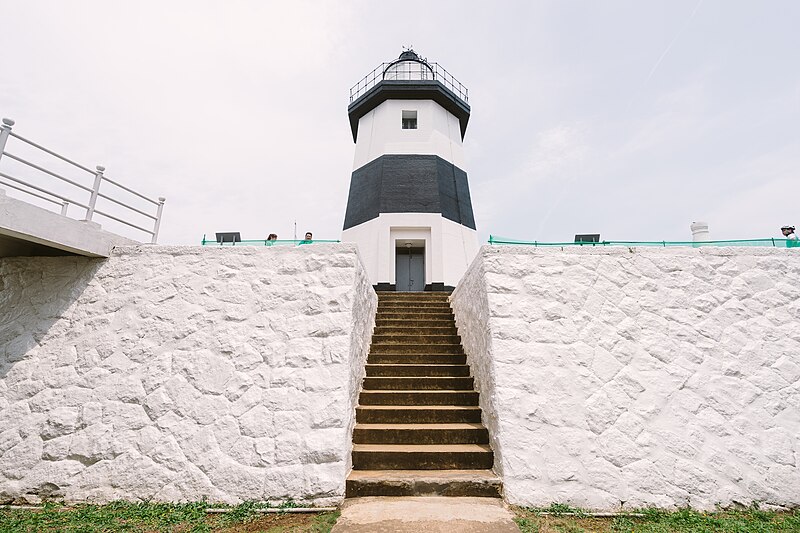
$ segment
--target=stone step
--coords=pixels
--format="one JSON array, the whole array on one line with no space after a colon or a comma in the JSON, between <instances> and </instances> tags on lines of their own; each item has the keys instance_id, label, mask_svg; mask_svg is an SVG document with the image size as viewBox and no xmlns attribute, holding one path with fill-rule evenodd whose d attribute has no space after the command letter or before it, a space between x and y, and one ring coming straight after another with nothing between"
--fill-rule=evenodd
<instances>
[{"instance_id":1,"label":"stone step","mask_svg":"<svg viewBox=\"0 0 800 533\"><path fill-rule=\"evenodd\" d=\"M452 311L449 302L425 301L414 302L394 301L379 301L377 307L378 311L397 309L410 312L413 310L436 310L441 312Z\"/></svg>"},{"instance_id":2,"label":"stone step","mask_svg":"<svg viewBox=\"0 0 800 533\"><path fill-rule=\"evenodd\" d=\"M354 444L352 455L354 470L427 470L450 469L491 469L493 465L493 453L488 445L476 444L436 445L423 445L361 444Z\"/></svg>"},{"instance_id":3,"label":"stone step","mask_svg":"<svg viewBox=\"0 0 800 533\"><path fill-rule=\"evenodd\" d=\"M366 377L390 377L413 376L442 377L464 377L469 376L470 369L468 365L418 364L366 364Z\"/></svg>"},{"instance_id":4,"label":"stone step","mask_svg":"<svg viewBox=\"0 0 800 533\"><path fill-rule=\"evenodd\" d=\"M437 320L435 321L444 320L450 322L454 321L454 317L452 313L437 312L415 312L393 311L389 311L387 312L378 312L376 315L376 322L382 320Z\"/></svg>"},{"instance_id":5,"label":"stone step","mask_svg":"<svg viewBox=\"0 0 800 533\"><path fill-rule=\"evenodd\" d=\"M395 390L399 391L410 390L454 390L459 391L472 390L474 386L474 382L472 377L439 377L417 376L407 376L403 377L366 377L363 382L363 391L378 390Z\"/></svg>"},{"instance_id":6,"label":"stone step","mask_svg":"<svg viewBox=\"0 0 800 533\"><path fill-rule=\"evenodd\" d=\"M467 357L463 354L438 354L422 353L416 354L408 353L404 354L392 353L383 354L379 353L370 353L367 360L368 365L464 365Z\"/></svg>"},{"instance_id":7,"label":"stone step","mask_svg":"<svg viewBox=\"0 0 800 533\"><path fill-rule=\"evenodd\" d=\"M395 344L446 344L455 344L460 346L461 342L460 336L456 334L433 334L429 335L420 333L421 334L394 334L390 335L380 334L372 334L372 345Z\"/></svg>"},{"instance_id":8,"label":"stone step","mask_svg":"<svg viewBox=\"0 0 800 533\"><path fill-rule=\"evenodd\" d=\"M392 354L396 355L409 354L448 355L464 355L463 349L460 343L440 344L409 344L389 343L385 342L377 343L373 342L370 348L370 355L375 354Z\"/></svg>"},{"instance_id":9,"label":"stone step","mask_svg":"<svg viewBox=\"0 0 800 533\"><path fill-rule=\"evenodd\" d=\"M418 320L414 319L407 320L401 319L376 319L375 328L415 328L419 327L430 328L455 328L455 321L451 318L445 319L438 319L434 320L430 319L422 319Z\"/></svg>"},{"instance_id":10,"label":"stone step","mask_svg":"<svg viewBox=\"0 0 800 533\"><path fill-rule=\"evenodd\" d=\"M430 317L432 315L443 315L447 319L454 320L454 316L450 308L445 306L437 307L417 307L405 306L383 307L379 305L376 312L376 319L384 318L388 315L394 315L398 314L405 315L418 315L424 318Z\"/></svg>"},{"instance_id":11,"label":"stone step","mask_svg":"<svg viewBox=\"0 0 800 533\"><path fill-rule=\"evenodd\" d=\"M444 335L457 336L458 333L454 323L443 326L431 326L427 325L413 326L376 326L373 332L373 336L401 336L422 335L427 336L431 335L440 336Z\"/></svg>"},{"instance_id":12,"label":"stone step","mask_svg":"<svg viewBox=\"0 0 800 533\"><path fill-rule=\"evenodd\" d=\"M417 424L367 424L357 423L354 430L353 442L359 444L488 444L489 438L487 429L481 423Z\"/></svg>"},{"instance_id":13,"label":"stone step","mask_svg":"<svg viewBox=\"0 0 800 533\"><path fill-rule=\"evenodd\" d=\"M410 424L433 423L481 423L481 409L476 406L460 406L448 405L390 406L376 405L374 406L357 406L356 411L356 423L373 424Z\"/></svg>"},{"instance_id":14,"label":"stone step","mask_svg":"<svg viewBox=\"0 0 800 533\"><path fill-rule=\"evenodd\" d=\"M393 297L379 297L378 303L387 305L394 304L413 305L426 304L449 305L449 298L434 297L418 298L403 296L397 296Z\"/></svg>"},{"instance_id":15,"label":"stone step","mask_svg":"<svg viewBox=\"0 0 800 533\"><path fill-rule=\"evenodd\" d=\"M427 390L381 391L374 391L362 390L359 401L360 405L394 405L398 406L417 405L443 405L474 406L478 405L478 393L472 390L443 390L431 391Z\"/></svg>"},{"instance_id":16,"label":"stone step","mask_svg":"<svg viewBox=\"0 0 800 533\"><path fill-rule=\"evenodd\" d=\"M449 297L452 291L376 291L379 297L405 296L412 297Z\"/></svg>"},{"instance_id":17,"label":"stone step","mask_svg":"<svg viewBox=\"0 0 800 533\"><path fill-rule=\"evenodd\" d=\"M450 300L450 293L444 292L398 292L378 291L378 300L411 300L415 301L422 300Z\"/></svg>"},{"instance_id":18,"label":"stone step","mask_svg":"<svg viewBox=\"0 0 800 533\"><path fill-rule=\"evenodd\" d=\"M434 298L436 297L420 298L398 296L391 298L378 298L378 305L417 305L421 306L432 305L450 305L449 298Z\"/></svg>"},{"instance_id":19,"label":"stone step","mask_svg":"<svg viewBox=\"0 0 800 533\"><path fill-rule=\"evenodd\" d=\"M432 496L455 497L484 497L501 498L502 484L498 476L490 470L441 470L437 471L427 470L422 471L404 470L352 470L346 481L346 498L377 496Z\"/></svg>"}]
</instances>

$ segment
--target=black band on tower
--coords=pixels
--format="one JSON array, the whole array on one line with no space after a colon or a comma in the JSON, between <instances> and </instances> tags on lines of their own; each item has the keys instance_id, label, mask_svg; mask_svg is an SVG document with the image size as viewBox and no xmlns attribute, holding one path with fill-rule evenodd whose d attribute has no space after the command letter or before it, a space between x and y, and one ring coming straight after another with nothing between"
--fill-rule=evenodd
<instances>
[{"instance_id":1,"label":"black band on tower","mask_svg":"<svg viewBox=\"0 0 800 533\"><path fill-rule=\"evenodd\" d=\"M440 213L443 217L474 230L475 225L466 172L440 157L433 155L383 155L354 171L352 175L344 226L344 230L378 217L380 213Z\"/></svg>"}]
</instances>

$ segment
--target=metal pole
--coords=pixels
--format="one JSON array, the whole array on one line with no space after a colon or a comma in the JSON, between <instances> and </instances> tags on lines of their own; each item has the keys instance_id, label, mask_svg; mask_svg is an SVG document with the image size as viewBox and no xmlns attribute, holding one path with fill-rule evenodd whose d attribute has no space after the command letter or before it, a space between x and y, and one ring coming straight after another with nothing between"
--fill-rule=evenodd
<instances>
[{"instance_id":1,"label":"metal pole","mask_svg":"<svg viewBox=\"0 0 800 533\"><path fill-rule=\"evenodd\" d=\"M6 118L2 118L2 127L0 127L0 158L1 158L8 138L10 134L12 128L16 121Z\"/></svg>"},{"instance_id":2,"label":"metal pole","mask_svg":"<svg viewBox=\"0 0 800 533\"><path fill-rule=\"evenodd\" d=\"M154 232L152 237L151 244L156 244L158 236L164 203L165 203L165 197L159 197L158 199L159 201L154 228ZM205 236L204 234L203 243L205 243Z\"/></svg>"},{"instance_id":3,"label":"metal pole","mask_svg":"<svg viewBox=\"0 0 800 533\"><path fill-rule=\"evenodd\" d=\"M100 185L102 180L105 167L97 165L96 168L95 178L85 220L91 221L94 213Z\"/></svg>"},{"instance_id":4,"label":"metal pole","mask_svg":"<svg viewBox=\"0 0 800 533\"><path fill-rule=\"evenodd\" d=\"M69 202L65 200L62 203L61 211L61 215L66 216L69 204Z\"/></svg>"}]
</instances>

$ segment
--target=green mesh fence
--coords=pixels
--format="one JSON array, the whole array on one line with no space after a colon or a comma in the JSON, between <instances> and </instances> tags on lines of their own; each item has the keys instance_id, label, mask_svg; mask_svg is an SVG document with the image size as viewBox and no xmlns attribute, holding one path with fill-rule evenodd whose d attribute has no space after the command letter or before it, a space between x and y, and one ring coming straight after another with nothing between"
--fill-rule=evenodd
<instances>
[{"instance_id":1,"label":"green mesh fence","mask_svg":"<svg viewBox=\"0 0 800 533\"><path fill-rule=\"evenodd\" d=\"M302 245L306 244L327 243L339 243L339 240L323 240L319 239L307 240L269 240L265 239L257 240L242 240L238 242L227 242L221 243L211 239L206 239L206 236L204 235L200 245L207 246L283 246Z\"/></svg>"},{"instance_id":2,"label":"green mesh fence","mask_svg":"<svg viewBox=\"0 0 800 533\"><path fill-rule=\"evenodd\" d=\"M488 243L494 245L521 245L539 247L557 247L576 246L591 247L614 246L645 247L674 247L678 246L689 247L721 246L752 247L800 248L800 242L793 240L774 238L752 239L720 240L700 242L686 241L610 241L588 242L551 242L529 241L511 239L490 235Z\"/></svg>"}]
</instances>

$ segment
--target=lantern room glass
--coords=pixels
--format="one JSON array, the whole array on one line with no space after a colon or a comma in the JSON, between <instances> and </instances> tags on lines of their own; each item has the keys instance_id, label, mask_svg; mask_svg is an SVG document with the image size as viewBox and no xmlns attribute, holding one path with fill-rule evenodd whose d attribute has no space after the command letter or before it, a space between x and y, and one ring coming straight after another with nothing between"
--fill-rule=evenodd
<instances>
[{"instance_id":1,"label":"lantern room glass","mask_svg":"<svg viewBox=\"0 0 800 533\"><path fill-rule=\"evenodd\" d=\"M419 61L407 60L393 63L386 68L383 75L383 80L434 80L434 75L433 70L425 63Z\"/></svg>"}]
</instances>

